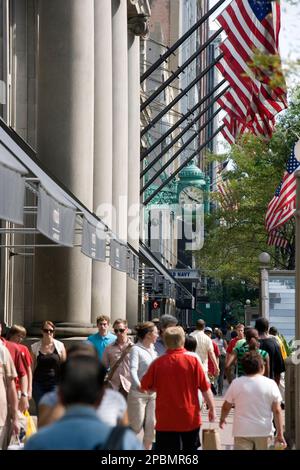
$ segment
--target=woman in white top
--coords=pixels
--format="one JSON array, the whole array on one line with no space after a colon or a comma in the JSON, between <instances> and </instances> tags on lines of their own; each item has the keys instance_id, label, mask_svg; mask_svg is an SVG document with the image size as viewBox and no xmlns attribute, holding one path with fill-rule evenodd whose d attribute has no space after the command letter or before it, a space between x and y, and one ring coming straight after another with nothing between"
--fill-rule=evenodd
<instances>
[{"instance_id":1,"label":"woman in white top","mask_svg":"<svg viewBox=\"0 0 300 470\"><path fill-rule=\"evenodd\" d=\"M155 419L155 393L140 393L140 383L141 379L146 372L149 366L157 356L154 345L158 336L157 327L151 322L144 322L136 326L138 342L132 348L130 354L130 368L132 383L128 398L128 413L130 426L138 434L144 428L144 432L143 443L146 450L151 449L154 437Z\"/></svg>"},{"instance_id":2,"label":"woman in white top","mask_svg":"<svg viewBox=\"0 0 300 470\"><path fill-rule=\"evenodd\" d=\"M220 427L223 428L226 423L226 418L231 410L233 403L235 407L234 412L233 428L234 444L234 450L267 450L273 433L273 426L272 421L275 420L276 430L275 445L282 449L286 447L286 444L283 433L283 420L282 411L280 406L282 398L277 385L275 381L264 376L264 360L258 351L251 351L245 353L242 359L242 365L245 375L236 378L230 385L225 395L220 418Z\"/></svg>"},{"instance_id":3,"label":"woman in white top","mask_svg":"<svg viewBox=\"0 0 300 470\"><path fill-rule=\"evenodd\" d=\"M66 351L63 343L55 339L54 338L55 326L52 322L47 320L42 324L42 333L43 335L41 340L31 345L33 364L33 396L37 409L40 400L44 394L54 390L58 382L59 367L61 362L65 361L66 357Z\"/></svg>"}]
</instances>

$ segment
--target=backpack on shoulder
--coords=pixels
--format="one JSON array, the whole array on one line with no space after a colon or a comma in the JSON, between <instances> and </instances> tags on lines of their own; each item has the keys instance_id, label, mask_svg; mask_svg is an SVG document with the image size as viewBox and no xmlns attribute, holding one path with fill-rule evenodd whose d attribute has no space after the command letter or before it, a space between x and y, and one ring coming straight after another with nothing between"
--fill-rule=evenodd
<instances>
[{"instance_id":1,"label":"backpack on shoulder","mask_svg":"<svg viewBox=\"0 0 300 470\"><path fill-rule=\"evenodd\" d=\"M110 433L107 439L104 443L94 446L94 450L123 450L123 441L125 434L130 428L126 426L115 426Z\"/></svg>"}]
</instances>

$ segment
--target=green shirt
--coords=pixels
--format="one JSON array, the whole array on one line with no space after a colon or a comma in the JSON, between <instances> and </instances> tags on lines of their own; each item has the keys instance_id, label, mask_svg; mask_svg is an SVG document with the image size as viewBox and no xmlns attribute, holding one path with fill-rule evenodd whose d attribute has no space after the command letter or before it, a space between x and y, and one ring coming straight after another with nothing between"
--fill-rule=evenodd
<instances>
[{"instance_id":1,"label":"green shirt","mask_svg":"<svg viewBox=\"0 0 300 470\"><path fill-rule=\"evenodd\" d=\"M242 364L242 359L245 353L249 352L249 346L247 342L235 347L233 351L236 353L237 357L237 363L238 375L239 377L245 375L245 373ZM265 350L257 349L257 351L261 356L265 362L268 356L268 354Z\"/></svg>"}]
</instances>

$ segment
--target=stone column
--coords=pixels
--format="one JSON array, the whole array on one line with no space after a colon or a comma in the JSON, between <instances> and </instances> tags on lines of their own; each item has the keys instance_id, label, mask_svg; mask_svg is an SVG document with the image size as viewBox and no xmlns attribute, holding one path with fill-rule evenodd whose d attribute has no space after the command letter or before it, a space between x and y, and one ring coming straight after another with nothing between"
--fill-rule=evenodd
<instances>
[{"instance_id":1,"label":"stone column","mask_svg":"<svg viewBox=\"0 0 300 470\"><path fill-rule=\"evenodd\" d=\"M93 110L94 96L94 0L39 0L39 36L37 144L38 156L49 170L71 190L88 208L93 209L93 124L94 114ZM57 322L63 322L70 327L89 326L91 319L91 260L80 252L80 248L48 248L36 250L35 269L34 321L39 322L48 318ZM74 330L63 330L73 334L79 333Z\"/></svg>"},{"instance_id":2,"label":"stone column","mask_svg":"<svg viewBox=\"0 0 300 470\"><path fill-rule=\"evenodd\" d=\"M112 190L112 199L116 217L114 219L112 223L112 228L119 239L126 241L127 237L127 211L128 167L128 76L127 53L127 0L112 0L112 49L113 57L112 61L113 79L113 167ZM112 269L111 284L111 313L112 321L117 318L126 318L126 274Z\"/></svg>"},{"instance_id":3,"label":"stone column","mask_svg":"<svg viewBox=\"0 0 300 470\"><path fill-rule=\"evenodd\" d=\"M95 1L95 92L94 115L94 200L94 210L100 217L104 219L106 224L111 228L112 216L111 218L112 196L112 33L111 0ZM95 261L93 262L92 281L92 322L95 323L96 317L101 313L111 315L111 268L109 264Z\"/></svg>"},{"instance_id":4,"label":"stone column","mask_svg":"<svg viewBox=\"0 0 300 470\"><path fill-rule=\"evenodd\" d=\"M139 246L139 200L140 178L140 38L129 31L128 34L128 99L129 103L128 112L128 241L138 252ZM130 327L132 327L137 323L138 317L138 282L127 276L127 319Z\"/></svg>"}]
</instances>

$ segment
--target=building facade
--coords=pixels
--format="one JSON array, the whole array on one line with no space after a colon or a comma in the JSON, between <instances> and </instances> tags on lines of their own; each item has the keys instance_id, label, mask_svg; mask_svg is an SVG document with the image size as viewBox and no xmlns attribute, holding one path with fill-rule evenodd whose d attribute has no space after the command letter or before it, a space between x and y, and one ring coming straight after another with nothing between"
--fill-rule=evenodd
<instances>
[{"instance_id":1,"label":"building facade","mask_svg":"<svg viewBox=\"0 0 300 470\"><path fill-rule=\"evenodd\" d=\"M139 237L139 177L140 129L139 101L140 97L140 37L147 33L147 19L151 12L147 0L0 0L0 117L34 149L41 164L83 203L91 211L97 214L108 226L115 236L138 251ZM111 315L111 319L127 317L130 327L136 323L138 310L138 282L128 277L125 273L112 268L108 262L95 262L84 256L78 248L35 248L29 256L25 249L8 249L3 246L26 246L28 238L25 234L18 235L14 225L3 221L1 239L1 317L8 323L20 323L31 328L46 319L54 320L61 328L62 334L77 335L86 334L100 313ZM31 235L30 243L34 245L41 241L41 235ZM25 225L35 223L33 215L27 218Z\"/></svg>"},{"instance_id":2,"label":"building facade","mask_svg":"<svg viewBox=\"0 0 300 470\"><path fill-rule=\"evenodd\" d=\"M207 113L195 120L196 115L201 113L207 103L200 105L195 112L176 126L179 121L207 94L209 79L206 75L200 78L201 73L207 66L209 59L206 48L198 54L199 49L207 41L209 28L207 20L198 28L162 63L152 73L144 83L143 98L146 102L156 90L162 88L161 92L149 104L144 115L144 127L142 145L151 149L157 140L161 142L149 153L142 151L146 154L143 163L143 202L147 200L194 152L196 166L190 167L184 175L184 170L168 184L145 205L143 221L143 238L155 256L170 270L176 268L191 269L195 265L191 249L198 250L203 246L204 221L203 217L205 200L202 194L207 193L209 189L208 180L198 168L201 155L196 149L205 142L206 131L199 128L206 122ZM208 11L208 1L198 0L151 0L150 35L145 48L144 62L150 67L161 56L181 37L191 29ZM185 190L193 185L199 194L198 209L198 222L201 218L201 227L197 227L198 233L198 243L193 243L191 248L191 232L195 226L196 216L182 207L192 201L185 199ZM192 302L185 302L186 292L177 293L174 299L162 296L162 306L173 305L173 312L182 318L188 305L192 306ZM150 307L154 299L161 300L155 290L147 301ZM192 295L196 282L184 283ZM179 68L189 62L184 68L184 72L172 77ZM150 314L157 316L157 312L150 309ZM155 125L150 126L151 120ZM190 174L190 179L185 177ZM194 60L188 61L194 56Z\"/></svg>"}]
</instances>

